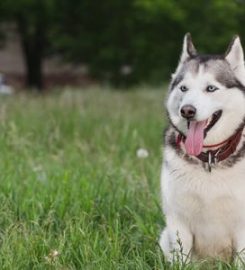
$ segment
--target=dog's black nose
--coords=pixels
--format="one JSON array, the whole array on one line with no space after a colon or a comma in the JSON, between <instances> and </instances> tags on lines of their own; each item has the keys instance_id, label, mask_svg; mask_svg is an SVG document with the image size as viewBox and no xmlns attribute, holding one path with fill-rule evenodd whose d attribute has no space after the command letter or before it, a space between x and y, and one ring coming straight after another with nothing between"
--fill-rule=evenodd
<instances>
[{"instance_id":1,"label":"dog's black nose","mask_svg":"<svg viewBox=\"0 0 245 270\"><path fill-rule=\"evenodd\" d=\"M180 111L183 118L188 119L186 120L190 120L193 119L196 113L196 108L194 106L190 105L184 105L181 109Z\"/></svg>"}]
</instances>

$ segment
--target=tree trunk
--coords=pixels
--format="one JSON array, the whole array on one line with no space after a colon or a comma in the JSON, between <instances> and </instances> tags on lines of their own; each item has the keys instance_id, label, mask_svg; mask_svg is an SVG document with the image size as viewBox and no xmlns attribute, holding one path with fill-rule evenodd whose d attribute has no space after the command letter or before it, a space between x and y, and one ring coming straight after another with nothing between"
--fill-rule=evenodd
<instances>
[{"instance_id":1,"label":"tree trunk","mask_svg":"<svg viewBox=\"0 0 245 270\"><path fill-rule=\"evenodd\" d=\"M30 22L27 22L25 18L18 16L17 23L20 36L22 49L25 61L26 71L26 86L29 88L34 88L41 92L43 88L43 76L42 67L44 55L43 53L44 49L45 41L45 34L44 29L41 22L37 20L31 24Z\"/></svg>"},{"instance_id":2,"label":"tree trunk","mask_svg":"<svg viewBox=\"0 0 245 270\"><path fill-rule=\"evenodd\" d=\"M25 48L22 44L25 59L26 71L27 74L26 79L26 84L28 88L35 88L39 90L40 92L43 88L43 79L42 66L43 58L41 48L40 50L38 46L25 46Z\"/></svg>"}]
</instances>

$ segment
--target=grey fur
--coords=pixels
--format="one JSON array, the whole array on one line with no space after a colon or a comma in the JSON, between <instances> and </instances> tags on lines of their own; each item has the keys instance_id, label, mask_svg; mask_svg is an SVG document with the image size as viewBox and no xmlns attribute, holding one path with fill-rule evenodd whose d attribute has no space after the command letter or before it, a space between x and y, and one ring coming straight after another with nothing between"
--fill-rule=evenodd
<instances>
[{"instance_id":1,"label":"grey fur","mask_svg":"<svg viewBox=\"0 0 245 270\"><path fill-rule=\"evenodd\" d=\"M230 52L233 46L236 39L240 37L237 35L235 35L232 39L227 49L227 50L224 55L226 57Z\"/></svg>"},{"instance_id":2,"label":"grey fur","mask_svg":"<svg viewBox=\"0 0 245 270\"><path fill-rule=\"evenodd\" d=\"M190 54L188 55L192 57L198 54L197 53L197 52L194 46L192 41L191 34L189 33L187 33L185 37L186 38L187 46L187 53Z\"/></svg>"},{"instance_id":3,"label":"grey fur","mask_svg":"<svg viewBox=\"0 0 245 270\"><path fill-rule=\"evenodd\" d=\"M232 88L236 87L245 93L245 87L236 77L229 64L225 59L223 55L196 55L186 60L182 65L178 73L172 81L170 85L170 91L176 87L184 78L187 71L196 74L201 66L208 72L213 74L218 82L225 86L227 88Z\"/></svg>"}]
</instances>

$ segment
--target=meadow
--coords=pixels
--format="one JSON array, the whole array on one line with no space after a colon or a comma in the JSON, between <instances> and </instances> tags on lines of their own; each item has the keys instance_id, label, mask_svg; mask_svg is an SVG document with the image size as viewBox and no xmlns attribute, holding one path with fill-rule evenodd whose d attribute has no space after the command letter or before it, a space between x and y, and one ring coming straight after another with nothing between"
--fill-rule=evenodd
<instances>
[{"instance_id":1,"label":"meadow","mask_svg":"<svg viewBox=\"0 0 245 270\"><path fill-rule=\"evenodd\" d=\"M99 270L130 269L134 270L157 269L199 269L199 265L187 265L182 267L177 264L171 267L165 262L158 244L159 234L164 225L164 218L161 211L160 188L160 171L162 160L162 141L165 122L163 103L165 89L145 89L130 91L115 91L103 89L89 89L81 91L68 90L40 97L24 94L0 98L0 269L72 269ZM141 148L147 150L149 156L144 158L137 156L137 150ZM217 269L236 269L217 262Z\"/></svg>"}]
</instances>

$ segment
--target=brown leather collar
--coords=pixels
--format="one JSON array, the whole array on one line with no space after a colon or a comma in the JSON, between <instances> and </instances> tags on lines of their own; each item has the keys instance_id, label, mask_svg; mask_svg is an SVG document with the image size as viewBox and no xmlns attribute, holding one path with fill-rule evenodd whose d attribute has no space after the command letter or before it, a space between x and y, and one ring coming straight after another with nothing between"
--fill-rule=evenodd
<instances>
[{"instance_id":1,"label":"brown leather collar","mask_svg":"<svg viewBox=\"0 0 245 270\"><path fill-rule=\"evenodd\" d=\"M196 157L203 162L208 164L208 169L211 173L211 165L224 160L234 153L241 139L244 126L243 126L237 130L235 134L233 134L230 138L225 141L227 142L220 147L213 150L209 150L206 152L202 152ZM177 138L177 146L181 141L185 141L185 137L183 135L179 134Z\"/></svg>"}]
</instances>

